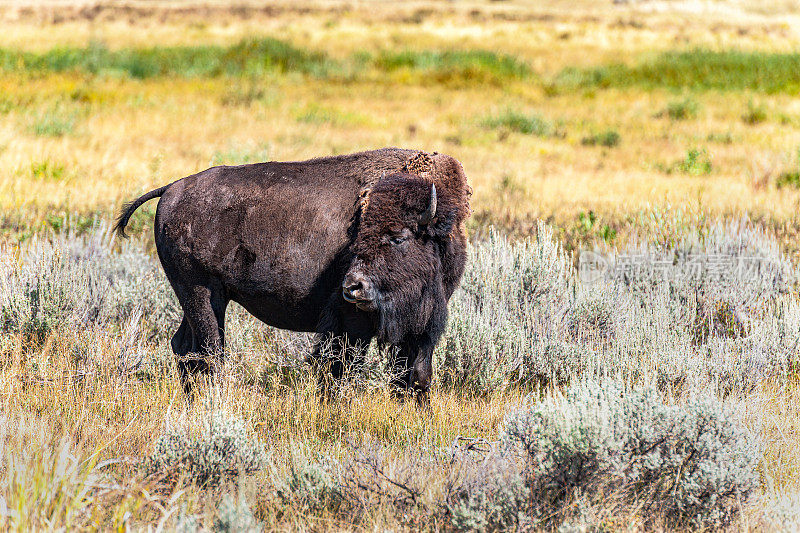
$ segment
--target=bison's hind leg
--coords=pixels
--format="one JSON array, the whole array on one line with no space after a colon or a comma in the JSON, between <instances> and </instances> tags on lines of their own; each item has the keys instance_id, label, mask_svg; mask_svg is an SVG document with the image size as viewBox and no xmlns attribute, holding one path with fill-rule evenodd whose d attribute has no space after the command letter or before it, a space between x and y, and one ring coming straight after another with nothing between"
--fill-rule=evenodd
<instances>
[{"instance_id":1,"label":"bison's hind leg","mask_svg":"<svg viewBox=\"0 0 800 533\"><path fill-rule=\"evenodd\" d=\"M222 361L224 349L224 319L228 301L220 288L209 288L205 286L184 287L173 285L184 312L183 320L172 340L172 348L178 360L178 368L181 382L187 395L192 395L194 377L200 374L213 374L214 364Z\"/></svg>"},{"instance_id":2,"label":"bison's hind leg","mask_svg":"<svg viewBox=\"0 0 800 533\"><path fill-rule=\"evenodd\" d=\"M209 366L204 359L189 357L195 346L195 341L193 332L185 316L184 316L178 329L172 338L171 343L172 349L177 359L177 364L180 380L188 397L191 396L193 376L201 373L206 374L209 372Z\"/></svg>"}]
</instances>

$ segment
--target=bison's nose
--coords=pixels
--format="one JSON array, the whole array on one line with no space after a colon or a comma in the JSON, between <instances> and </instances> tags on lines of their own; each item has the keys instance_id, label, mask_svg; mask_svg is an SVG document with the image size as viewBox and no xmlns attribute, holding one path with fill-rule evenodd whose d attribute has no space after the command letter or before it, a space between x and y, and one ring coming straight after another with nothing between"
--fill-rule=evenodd
<instances>
[{"instance_id":1,"label":"bison's nose","mask_svg":"<svg viewBox=\"0 0 800 533\"><path fill-rule=\"evenodd\" d=\"M342 287L342 293L345 300L351 303L362 304L368 304L374 299L370 284L364 276L358 273L349 273L343 282Z\"/></svg>"}]
</instances>

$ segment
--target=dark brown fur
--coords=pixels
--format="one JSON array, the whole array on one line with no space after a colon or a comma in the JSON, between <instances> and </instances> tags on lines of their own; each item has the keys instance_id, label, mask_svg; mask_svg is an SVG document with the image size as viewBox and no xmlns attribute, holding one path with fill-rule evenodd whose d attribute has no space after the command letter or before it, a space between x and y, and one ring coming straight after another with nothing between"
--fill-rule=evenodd
<instances>
[{"instance_id":1,"label":"dark brown fur","mask_svg":"<svg viewBox=\"0 0 800 533\"><path fill-rule=\"evenodd\" d=\"M125 206L115 229L122 235L132 212L147 200L161 195L154 224L156 245L161 263L185 313L172 342L184 384L193 372L209 370L209 358L222 355L224 347L224 315L228 303L235 300L255 316L273 327L318 333L317 356L322 344L366 346L374 336L383 344L399 347L404 385L426 392L431 380L430 354L445 325L447 301L457 286L464 269L466 240L463 224L469 215L469 189L461 165L450 156L391 148L291 163L272 162L231 167L214 167L151 192ZM342 280L356 269L378 291L374 309L364 311L342 297ZM430 184L435 182L439 199L436 217L424 227L416 223L430 202ZM400 247L387 245L387 237L401 231L411 235ZM335 376L341 373L341 366L333 368Z\"/></svg>"}]
</instances>

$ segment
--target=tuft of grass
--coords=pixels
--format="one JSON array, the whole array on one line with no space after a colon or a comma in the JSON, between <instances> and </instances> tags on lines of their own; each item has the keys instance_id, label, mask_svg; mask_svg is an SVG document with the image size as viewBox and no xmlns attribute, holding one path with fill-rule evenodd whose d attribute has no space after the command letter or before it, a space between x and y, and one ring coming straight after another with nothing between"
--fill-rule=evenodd
<instances>
[{"instance_id":1,"label":"tuft of grass","mask_svg":"<svg viewBox=\"0 0 800 533\"><path fill-rule=\"evenodd\" d=\"M743 122L749 125L753 125L761 123L767 120L767 110L762 104L755 104L750 100L747 105L747 111L742 114L741 118Z\"/></svg>"},{"instance_id":2,"label":"tuft of grass","mask_svg":"<svg viewBox=\"0 0 800 533\"><path fill-rule=\"evenodd\" d=\"M750 90L769 94L778 93L796 94L800 89L800 53L746 52L737 50L713 51L702 48L686 51L671 51L645 58L635 65L613 64L584 69L566 68L556 78L555 85L606 88L610 87L623 88L633 87L728 91L737 90Z\"/></svg>"},{"instance_id":3,"label":"tuft of grass","mask_svg":"<svg viewBox=\"0 0 800 533\"><path fill-rule=\"evenodd\" d=\"M779 189L786 187L792 187L796 189L800 189L800 170L794 170L792 171L786 171L781 173L776 180L776 185Z\"/></svg>"},{"instance_id":4,"label":"tuft of grass","mask_svg":"<svg viewBox=\"0 0 800 533\"><path fill-rule=\"evenodd\" d=\"M553 135L555 130L552 124L536 114L525 114L512 109L507 109L498 114L486 117L481 121L481 125L486 128L503 130L542 137Z\"/></svg>"},{"instance_id":5,"label":"tuft of grass","mask_svg":"<svg viewBox=\"0 0 800 533\"><path fill-rule=\"evenodd\" d=\"M60 137L71 134L74 130L77 121L78 115L76 111L66 109L60 106L56 106L42 112L34 118L30 126L30 131L38 136L56 137Z\"/></svg>"},{"instance_id":6,"label":"tuft of grass","mask_svg":"<svg viewBox=\"0 0 800 533\"><path fill-rule=\"evenodd\" d=\"M800 148L798 148L796 165L795 169L782 172L776 180L776 188L792 187L800 190Z\"/></svg>"},{"instance_id":7,"label":"tuft of grass","mask_svg":"<svg viewBox=\"0 0 800 533\"><path fill-rule=\"evenodd\" d=\"M63 164L54 162L49 159L33 162L30 164L30 174L35 180L54 181L60 181L66 176L66 170Z\"/></svg>"},{"instance_id":8,"label":"tuft of grass","mask_svg":"<svg viewBox=\"0 0 800 533\"><path fill-rule=\"evenodd\" d=\"M711 173L713 168L709 153L706 149L692 148L687 150L685 157L669 165L657 164L656 167L668 174L675 172L696 176L707 175Z\"/></svg>"},{"instance_id":9,"label":"tuft of grass","mask_svg":"<svg viewBox=\"0 0 800 533\"><path fill-rule=\"evenodd\" d=\"M674 120L683 120L693 118L697 116L699 106L696 101L690 98L687 98L682 100L669 102L665 110L660 113L660 115L665 115Z\"/></svg>"},{"instance_id":10,"label":"tuft of grass","mask_svg":"<svg viewBox=\"0 0 800 533\"><path fill-rule=\"evenodd\" d=\"M605 147L615 147L620 143L621 137L617 131L613 129L609 129L602 132L591 134L582 138L581 140L581 144L587 146L595 146L597 145Z\"/></svg>"},{"instance_id":11,"label":"tuft of grass","mask_svg":"<svg viewBox=\"0 0 800 533\"><path fill-rule=\"evenodd\" d=\"M0 438L4 468L1 479L2 483L0 525L4 530L25 531L37 531L49 529L56 523L82 529L96 526L101 507L120 505L120 498L116 493L118 488L109 472L108 465L116 461L99 461L97 455L98 450L85 449L54 427L34 418L18 418L15 414L13 418L4 416L0 422ZM108 528L123 522L106 515ZM139 506L138 497L126 503Z\"/></svg>"},{"instance_id":12,"label":"tuft of grass","mask_svg":"<svg viewBox=\"0 0 800 533\"><path fill-rule=\"evenodd\" d=\"M688 150L685 159L677 163L676 168L678 171L686 174L698 176L710 174L712 170L712 163L709 155L706 149L701 149L693 148Z\"/></svg>"},{"instance_id":13,"label":"tuft of grass","mask_svg":"<svg viewBox=\"0 0 800 533\"><path fill-rule=\"evenodd\" d=\"M716 133L712 132L707 135L707 142L713 142L723 144L732 144L734 141L734 137L731 132L720 133Z\"/></svg>"},{"instance_id":14,"label":"tuft of grass","mask_svg":"<svg viewBox=\"0 0 800 533\"><path fill-rule=\"evenodd\" d=\"M617 237L617 231L608 224L603 223L599 220L597 215L592 209L587 212L579 212L574 226L576 232L587 240L591 237L598 237L606 242L611 242Z\"/></svg>"}]
</instances>

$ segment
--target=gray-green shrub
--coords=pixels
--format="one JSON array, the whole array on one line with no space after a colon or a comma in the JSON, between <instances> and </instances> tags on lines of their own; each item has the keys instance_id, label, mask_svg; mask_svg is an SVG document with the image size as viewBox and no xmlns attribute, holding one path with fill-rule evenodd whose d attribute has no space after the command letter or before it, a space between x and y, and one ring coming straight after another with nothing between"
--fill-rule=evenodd
<instances>
[{"instance_id":1,"label":"gray-green shrub","mask_svg":"<svg viewBox=\"0 0 800 533\"><path fill-rule=\"evenodd\" d=\"M538 403L523 407L506 417L500 439L506 446L523 449L528 457L528 472L533 501L540 507L535 512L544 515L555 513L576 494L592 494L600 498L613 495L622 508L639 509L644 516L661 516L673 523L712 527L728 523L738 510L740 502L758 488L761 448L757 438L739 422L730 408L712 396L691 399L684 405L671 405L664 402L655 388L627 389L617 381L581 383L570 387L562 398L551 396Z\"/></svg>"},{"instance_id":2,"label":"gray-green shrub","mask_svg":"<svg viewBox=\"0 0 800 533\"><path fill-rule=\"evenodd\" d=\"M521 526L533 524L529 512L529 492L522 469L515 459L514 454L503 454L496 450L492 450L481 458L476 458L461 450L457 450L448 473L448 477L455 478L448 481L446 488L446 507L450 524L456 531L504 531L519 530Z\"/></svg>"},{"instance_id":3,"label":"gray-green shrub","mask_svg":"<svg viewBox=\"0 0 800 533\"><path fill-rule=\"evenodd\" d=\"M574 276L570 260L553 238L552 229L539 223L537 237L512 243L496 232L491 232L487 241L470 247L467 267L460 287L451 300L448 327L435 355L443 385L484 393L513 381L531 381L540 378L548 379L577 371L568 361L554 360L546 346L562 341L567 327L567 315L574 291Z\"/></svg>"},{"instance_id":4,"label":"gray-green shrub","mask_svg":"<svg viewBox=\"0 0 800 533\"><path fill-rule=\"evenodd\" d=\"M277 495L284 504L305 512L318 512L336 505L341 499L340 489L333 471L336 462L329 458L318 457L312 460L295 450L290 464L290 470L287 476L278 486Z\"/></svg>"},{"instance_id":5,"label":"gray-green shrub","mask_svg":"<svg viewBox=\"0 0 800 533\"><path fill-rule=\"evenodd\" d=\"M236 497L230 494L226 494L221 501L217 511L217 515L214 521L214 531L221 533L247 533L263 531L263 525L255 518L246 501L242 496Z\"/></svg>"},{"instance_id":6,"label":"gray-green shrub","mask_svg":"<svg viewBox=\"0 0 800 533\"><path fill-rule=\"evenodd\" d=\"M145 333L149 336L166 336L175 325L180 314L178 304L160 267L137 245L126 241L120 244L120 251L115 251L110 236L103 225L90 234L79 236L68 233L47 238L35 236L24 246L18 257L11 249L0 247L0 331L7 333L20 333L39 340L43 339L57 328L75 326L82 328L94 325L104 326L108 325L121 326L135 313L146 312Z\"/></svg>"},{"instance_id":7,"label":"gray-green shrub","mask_svg":"<svg viewBox=\"0 0 800 533\"><path fill-rule=\"evenodd\" d=\"M796 356L793 347L800 343L800 307L788 294L794 280L794 270L775 240L744 220L699 227L666 217L643 222L646 235L608 257L611 269L622 264L621 253L636 263L635 268L620 275L607 274L596 280L576 276L571 261L553 239L552 230L540 223L537 238L512 242L494 232L471 248L463 282L450 301L450 317L445 335L435 353L438 377L443 386L483 393L515 383L564 383L577 376L619 374L636 381L681 387L716 384L720 391L747 390L769 376L785 376ZM738 272L736 264L762 264L760 271Z\"/></svg>"},{"instance_id":8,"label":"gray-green shrub","mask_svg":"<svg viewBox=\"0 0 800 533\"><path fill-rule=\"evenodd\" d=\"M241 420L222 411L212 411L197 432L192 432L189 427L183 424L167 424L163 434L157 439L152 452L143 464L148 475L155 475L175 480L183 478L200 485L217 485L224 481L236 478L242 474L250 474L263 468L266 464L267 456L263 446Z\"/></svg>"}]
</instances>

